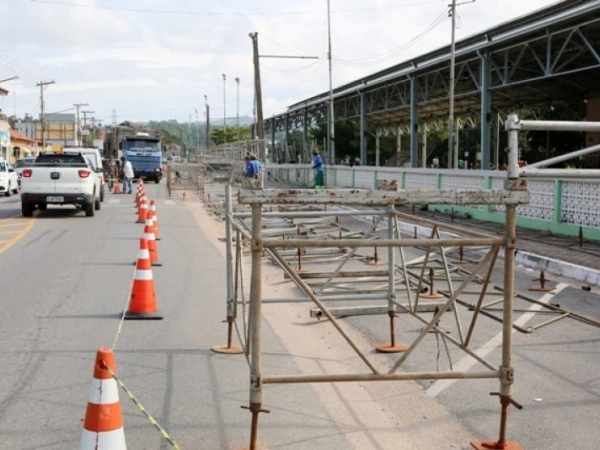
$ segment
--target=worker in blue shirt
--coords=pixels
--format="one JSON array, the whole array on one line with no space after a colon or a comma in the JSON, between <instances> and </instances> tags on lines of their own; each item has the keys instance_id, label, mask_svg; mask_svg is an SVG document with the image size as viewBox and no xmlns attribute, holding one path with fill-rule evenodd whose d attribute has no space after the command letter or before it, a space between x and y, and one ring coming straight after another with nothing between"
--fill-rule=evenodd
<instances>
[{"instance_id":1,"label":"worker in blue shirt","mask_svg":"<svg viewBox=\"0 0 600 450\"><path fill-rule=\"evenodd\" d=\"M251 188L255 188L260 186L261 163L254 154L250 154L245 157L245 186Z\"/></svg>"},{"instance_id":2,"label":"worker in blue shirt","mask_svg":"<svg viewBox=\"0 0 600 450\"><path fill-rule=\"evenodd\" d=\"M314 149L313 154L313 164L312 168L315 169L315 189L324 188L324 167L322 158L318 151Z\"/></svg>"}]
</instances>

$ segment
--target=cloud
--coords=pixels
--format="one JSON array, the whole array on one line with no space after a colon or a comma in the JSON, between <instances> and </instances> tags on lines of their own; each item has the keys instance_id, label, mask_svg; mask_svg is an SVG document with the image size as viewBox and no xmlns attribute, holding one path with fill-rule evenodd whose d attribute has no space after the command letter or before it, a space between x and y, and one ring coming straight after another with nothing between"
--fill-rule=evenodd
<instances>
[{"instance_id":1,"label":"cloud","mask_svg":"<svg viewBox=\"0 0 600 450\"><path fill-rule=\"evenodd\" d=\"M250 32L258 32L261 76L265 117L283 112L289 105L329 90L328 29L326 3L322 0L295 2L277 0L200 2L189 0L166 2L99 0L32 0L3 2L0 6L1 17L10 17L0 28L0 39L11 44L0 49L0 79L19 74L20 79L7 87L13 92L1 101L9 113L37 115L39 107L39 81L55 80L43 90L48 109L61 110L82 102L88 103L100 120L108 121L116 117L138 121L169 119L188 121L195 109L203 111L206 95L214 116L237 114L238 102L240 114L252 114L254 107L254 68ZM332 0L331 8L332 80L335 87L449 44L450 30L446 0ZM459 6L457 40L553 2L540 0L506 0L500 2L478 1ZM319 57L315 59L289 58L292 56Z\"/></svg>"}]
</instances>

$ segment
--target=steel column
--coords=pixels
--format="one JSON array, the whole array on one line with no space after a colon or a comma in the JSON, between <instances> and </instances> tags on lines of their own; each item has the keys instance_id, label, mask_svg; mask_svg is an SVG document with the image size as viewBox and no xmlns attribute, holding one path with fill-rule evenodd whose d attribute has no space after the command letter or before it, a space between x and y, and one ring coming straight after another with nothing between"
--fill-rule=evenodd
<instances>
[{"instance_id":1,"label":"steel column","mask_svg":"<svg viewBox=\"0 0 600 450\"><path fill-rule=\"evenodd\" d=\"M365 96L364 92L359 92L360 98L360 164L364 166L367 164L367 124L365 102Z\"/></svg>"},{"instance_id":2,"label":"steel column","mask_svg":"<svg viewBox=\"0 0 600 450\"><path fill-rule=\"evenodd\" d=\"M491 66L488 54L480 54L481 66L481 82L480 86L481 92L480 131L481 147L481 165L480 169L486 170L490 170L491 136L491 120L492 116L491 109L492 98L490 90L491 84Z\"/></svg>"},{"instance_id":3,"label":"steel column","mask_svg":"<svg viewBox=\"0 0 600 450\"><path fill-rule=\"evenodd\" d=\"M418 98L417 81L416 77L411 77L410 79L411 87L410 122L411 127L410 142L410 167L414 168L418 167Z\"/></svg>"}]
</instances>

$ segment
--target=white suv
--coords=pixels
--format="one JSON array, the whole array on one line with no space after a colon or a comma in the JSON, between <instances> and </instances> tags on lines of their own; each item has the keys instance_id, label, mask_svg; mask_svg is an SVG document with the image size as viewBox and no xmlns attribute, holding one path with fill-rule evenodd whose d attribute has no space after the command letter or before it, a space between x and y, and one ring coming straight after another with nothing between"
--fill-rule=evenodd
<instances>
[{"instance_id":1,"label":"white suv","mask_svg":"<svg viewBox=\"0 0 600 450\"><path fill-rule=\"evenodd\" d=\"M11 193L18 194L18 178L14 168L13 169L12 165L3 158L0 158L0 193L3 193L6 197L10 197Z\"/></svg>"}]
</instances>

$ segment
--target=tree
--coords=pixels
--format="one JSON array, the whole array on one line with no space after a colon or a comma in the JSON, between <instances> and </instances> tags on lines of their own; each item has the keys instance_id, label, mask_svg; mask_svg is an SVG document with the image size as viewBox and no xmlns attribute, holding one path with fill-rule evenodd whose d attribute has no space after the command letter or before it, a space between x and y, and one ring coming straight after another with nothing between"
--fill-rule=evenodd
<instances>
[{"instance_id":1,"label":"tree","mask_svg":"<svg viewBox=\"0 0 600 450\"><path fill-rule=\"evenodd\" d=\"M336 120L334 132L335 146L336 161L344 160L353 157L358 157L360 152L359 128L355 122L348 120ZM317 125L309 130L310 139L317 142L317 148L322 148L322 155L326 154L327 143L329 138L327 127L327 123L322 116Z\"/></svg>"},{"instance_id":2,"label":"tree","mask_svg":"<svg viewBox=\"0 0 600 450\"><path fill-rule=\"evenodd\" d=\"M251 126L240 126L238 131L238 126L228 126L224 128L222 127L212 129L210 135L211 139L216 145L220 145L224 143L230 143L238 141L238 132L239 132L239 141L251 139Z\"/></svg>"}]
</instances>

